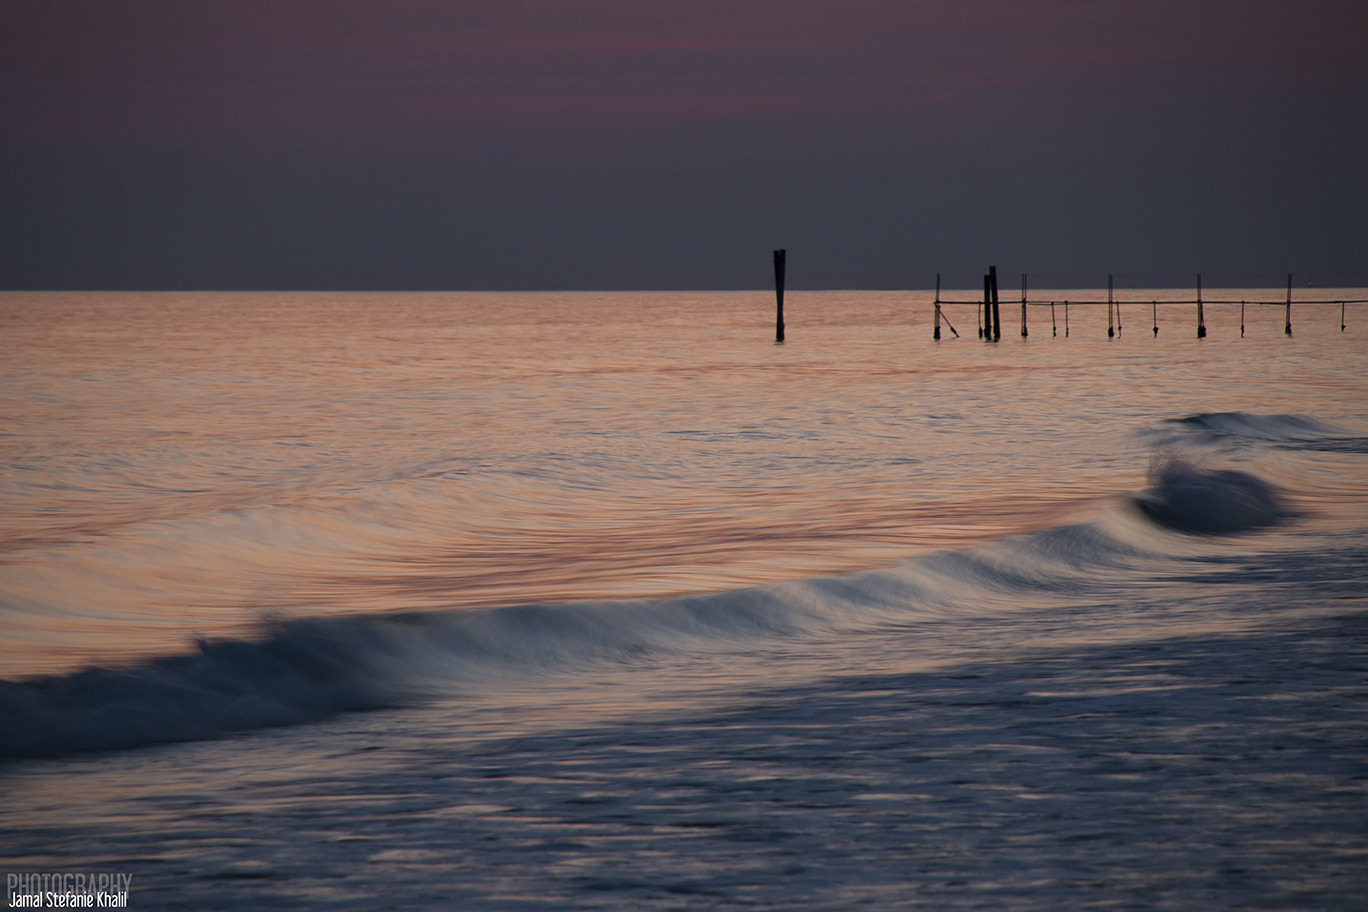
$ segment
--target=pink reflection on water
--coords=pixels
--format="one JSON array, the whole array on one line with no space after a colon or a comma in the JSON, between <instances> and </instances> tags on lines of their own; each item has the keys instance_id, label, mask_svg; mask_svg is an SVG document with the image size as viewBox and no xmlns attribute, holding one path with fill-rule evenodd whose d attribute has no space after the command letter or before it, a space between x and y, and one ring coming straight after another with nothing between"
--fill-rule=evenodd
<instances>
[{"instance_id":1,"label":"pink reflection on water","mask_svg":"<svg viewBox=\"0 0 1368 912\"><path fill-rule=\"evenodd\" d=\"M1104 311L1076 314L1071 341L931 343L929 295L897 293L792 294L789 345L770 345L772 295L745 292L700 294L0 294L5 399L0 524L0 676L15 677L183 650L192 636L248 635L263 616L458 608L705 592L867 569L923 553L1061 523L1100 509L1099 500L1142 487L1149 457L1128 435L1157 421L1202 410L1304 411L1309 397L1351 419L1366 390L1361 363L1332 349L1313 327L1286 341L1271 311L1238 344L1222 339L1219 310L1207 343L1137 333L1107 344Z\"/></svg>"}]
</instances>

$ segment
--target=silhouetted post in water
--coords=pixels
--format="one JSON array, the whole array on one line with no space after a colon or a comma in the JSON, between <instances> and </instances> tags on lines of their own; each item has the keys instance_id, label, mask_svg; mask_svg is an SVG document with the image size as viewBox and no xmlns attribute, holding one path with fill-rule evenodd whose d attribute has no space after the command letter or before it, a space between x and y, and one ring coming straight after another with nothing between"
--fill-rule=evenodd
<instances>
[{"instance_id":1,"label":"silhouetted post in water","mask_svg":"<svg viewBox=\"0 0 1368 912\"><path fill-rule=\"evenodd\" d=\"M1197 308L1198 320L1197 337L1200 339L1206 337L1206 328L1204 322L1204 318L1203 307L1201 297L1201 275L1197 274L1196 282L1197 286Z\"/></svg>"},{"instance_id":2,"label":"silhouetted post in water","mask_svg":"<svg viewBox=\"0 0 1368 912\"><path fill-rule=\"evenodd\" d=\"M1287 279L1287 289L1285 319L1285 333L1288 337L1292 337L1291 314L1292 292L1292 274L1288 274Z\"/></svg>"},{"instance_id":3,"label":"silhouetted post in water","mask_svg":"<svg viewBox=\"0 0 1368 912\"><path fill-rule=\"evenodd\" d=\"M981 308L980 331L980 338L986 341L991 340L992 332L992 322L990 306L990 300L991 296L990 289L991 277L986 273L983 277L984 283L983 301Z\"/></svg>"},{"instance_id":4,"label":"silhouetted post in water","mask_svg":"<svg viewBox=\"0 0 1368 912\"><path fill-rule=\"evenodd\" d=\"M1243 299L1241 302L1241 319L1240 334L1241 338L1245 338L1246 322L1245 324L1246 303Z\"/></svg>"},{"instance_id":5,"label":"silhouetted post in water","mask_svg":"<svg viewBox=\"0 0 1368 912\"><path fill-rule=\"evenodd\" d=\"M989 274L991 282L992 315L993 333L992 337L993 341L999 341L1001 337L1001 324L999 307L998 286L995 266L990 266Z\"/></svg>"},{"instance_id":6,"label":"silhouetted post in water","mask_svg":"<svg viewBox=\"0 0 1368 912\"><path fill-rule=\"evenodd\" d=\"M982 307L983 316L981 334L981 338L985 341L996 341L1000 336L1000 317L997 305L997 299L995 267L990 267L990 273L984 275L984 297Z\"/></svg>"},{"instance_id":7,"label":"silhouetted post in water","mask_svg":"<svg viewBox=\"0 0 1368 912\"><path fill-rule=\"evenodd\" d=\"M1108 318L1109 322L1108 335L1109 339L1114 338L1116 333L1115 330L1113 316L1113 275L1109 274L1108 279Z\"/></svg>"},{"instance_id":8,"label":"silhouetted post in water","mask_svg":"<svg viewBox=\"0 0 1368 912\"><path fill-rule=\"evenodd\" d=\"M939 341L941 338L940 324L943 318L950 331L959 339L959 334L953 325L946 316L942 313L939 299L941 283L941 275L937 274L936 296L935 305L935 321L934 340ZM980 327L980 335L982 335L982 330Z\"/></svg>"},{"instance_id":9,"label":"silhouetted post in water","mask_svg":"<svg viewBox=\"0 0 1368 912\"><path fill-rule=\"evenodd\" d=\"M1052 331L1052 338L1057 337L1057 327L1055 307L1055 302L1051 300L1051 309Z\"/></svg>"},{"instance_id":10,"label":"silhouetted post in water","mask_svg":"<svg viewBox=\"0 0 1368 912\"><path fill-rule=\"evenodd\" d=\"M786 261L786 248L773 251L773 256L777 305L776 343L783 343L785 339L785 329L783 305Z\"/></svg>"},{"instance_id":11,"label":"silhouetted post in water","mask_svg":"<svg viewBox=\"0 0 1368 912\"><path fill-rule=\"evenodd\" d=\"M936 277L936 289L934 305L934 312L935 318L934 327L933 340L937 341L941 341L941 313L939 300L941 281L941 275L938 273Z\"/></svg>"},{"instance_id":12,"label":"silhouetted post in water","mask_svg":"<svg viewBox=\"0 0 1368 912\"><path fill-rule=\"evenodd\" d=\"M1153 334L1156 339L1159 329L1157 323L1157 300L1152 302L1153 312Z\"/></svg>"},{"instance_id":13,"label":"silhouetted post in water","mask_svg":"<svg viewBox=\"0 0 1368 912\"><path fill-rule=\"evenodd\" d=\"M1069 336L1069 303L1067 299L1064 302L1064 312L1065 334L1066 340Z\"/></svg>"},{"instance_id":14,"label":"silhouetted post in water","mask_svg":"<svg viewBox=\"0 0 1368 912\"><path fill-rule=\"evenodd\" d=\"M1027 315L1027 276L1024 272L1022 275L1021 322L1021 338L1028 338Z\"/></svg>"}]
</instances>

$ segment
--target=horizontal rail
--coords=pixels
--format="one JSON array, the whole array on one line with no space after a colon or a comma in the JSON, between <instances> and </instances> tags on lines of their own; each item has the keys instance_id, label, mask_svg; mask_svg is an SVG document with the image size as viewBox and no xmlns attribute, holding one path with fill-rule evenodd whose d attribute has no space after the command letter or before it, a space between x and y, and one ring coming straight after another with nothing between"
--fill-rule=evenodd
<instances>
[{"instance_id":1,"label":"horizontal rail","mask_svg":"<svg viewBox=\"0 0 1368 912\"><path fill-rule=\"evenodd\" d=\"M1054 304L1084 305L1129 304L1159 303L1169 305L1210 305L1214 304L1285 307L1289 302L1284 300L1272 301L1205 299L1142 299L1086 300L1057 298L1046 300L1015 299L1001 302L1005 304L1026 304L1030 306L1048 306ZM1368 299L1337 299L1318 300L1292 300L1291 305L1324 304L1368 304ZM943 305L976 305L980 306L984 303L982 299L958 300L941 298L933 302Z\"/></svg>"}]
</instances>

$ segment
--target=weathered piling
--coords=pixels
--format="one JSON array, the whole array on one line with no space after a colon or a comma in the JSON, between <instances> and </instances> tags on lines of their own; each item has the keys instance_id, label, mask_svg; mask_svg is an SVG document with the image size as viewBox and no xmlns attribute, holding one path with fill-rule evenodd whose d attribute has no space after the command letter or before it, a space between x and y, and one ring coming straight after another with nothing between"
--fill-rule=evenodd
<instances>
[{"instance_id":1,"label":"weathered piling","mask_svg":"<svg viewBox=\"0 0 1368 912\"><path fill-rule=\"evenodd\" d=\"M992 334L992 316L990 307L991 293L991 277L988 273L983 275L983 300L981 308L980 328L979 333L982 340L991 342Z\"/></svg>"},{"instance_id":2,"label":"weathered piling","mask_svg":"<svg viewBox=\"0 0 1368 912\"><path fill-rule=\"evenodd\" d=\"M773 251L774 272L777 304L776 329L776 343L783 343L785 339L784 300L784 292L786 261L786 248Z\"/></svg>"},{"instance_id":3,"label":"weathered piling","mask_svg":"<svg viewBox=\"0 0 1368 912\"><path fill-rule=\"evenodd\" d=\"M1027 315L1027 274L1022 272L1021 277L1022 284L1021 305L1021 336L1023 339L1028 338Z\"/></svg>"},{"instance_id":4,"label":"weathered piling","mask_svg":"<svg viewBox=\"0 0 1368 912\"><path fill-rule=\"evenodd\" d=\"M1290 338L1292 334L1291 317L1292 291L1292 274L1287 274L1287 284L1285 318L1285 322L1284 333Z\"/></svg>"},{"instance_id":5,"label":"weathered piling","mask_svg":"<svg viewBox=\"0 0 1368 912\"><path fill-rule=\"evenodd\" d=\"M1113 315L1114 311L1113 292L1113 275L1109 274L1108 279L1108 339L1114 338L1116 334Z\"/></svg>"},{"instance_id":6,"label":"weathered piling","mask_svg":"<svg viewBox=\"0 0 1368 912\"><path fill-rule=\"evenodd\" d=\"M999 341L1001 337L1001 325L999 305L997 275L995 266L990 266L989 274L991 281L992 319L993 327L993 341Z\"/></svg>"},{"instance_id":7,"label":"weathered piling","mask_svg":"<svg viewBox=\"0 0 1368 912\"><path fill-rule=\"evenodd\" d=\"M1206 332L1201 294L1201 273L1196 275L1197 318L1198 316L1197 339L1205 338Z\"/></svg>"},{"instance_id":8,"label":"weathered piling","mask_svg":"<svg viewBox=\"0 0 1368 912\"><path fill-rule=\"evenodd\" d=\"M941 340L941 323L943 319L947 326L955 337L959 339L959 334L956 329L946 316L942 312L940 299L941 275L937 274L936 294L935 303L935 322L933 339L937 341Z\"/></svg>"},{"instance_id":9,"label":"weathered piling","mask_svg":"<svg viewBox=\"0 0 1368 912\"><path fill-rule=\"evenodd\" d=\"M933 339L940 342L941 336L941 318L940 297L941 275L938 273L936 277L936 289L934 305L934 328Z\"/></svg>"},{"instance_id":10,"label":"weathered piling","mask_svg":"<svg viewBox=\"0 0 1368 912\"><path fill-rule=\"evenodd\" d=\"M935 310L935 338L940 339L941 322L949 323L948 312L962 305L974 305L979 323L979 338L985 341L1000 341L1002 332L1000 296L995 267L990 267L983 277L983 296L978 300L961 298L951 292L947 299L941 274L936 275ZM1106 304L1108 311L1108 337L1119 340L1123 333L1122 303L1116 292L1115 274L1107 274L1107 297L1089 296L1077 301L1064 300L1034 301L1030 299L1028 274L1021 273L1021 336L1028 339L1030 306L1050 306L1052 337L1059 337L1056 304L1063 304L1064 337L1068 339L1070 332L1069 304L1074 303L1091 307ZM1208 304L1226 307L1240 306L1240 337L1245 337L1249 329L1247 317L1251 304L1255 309L1282 305L1284 309L1284 334L1291 337L1291 312L1293 301L1292 274L1288 274L1284 300L1242 300L1217 294L1213 300L1204 294L1202 272L1195 275L1198 340L1206 338L1205 308ZM1299 305L1339 305L1341 310L1340 332L1347 332L1347 304L1367 305L1368 297L1349 299L1328 296L1298 301ZM1159 332L1157 296L1151 300L1151 330L1156 339ZM1195 299L1173 294L1166 300L1166 304L1191 306ZM1256 317L1255 328L1260 324Z\"/></svg>"},{"instance_id":11,"label":"weathered piling","mask_svg":"<svg viewBox=\"0 0 1368 912\"><path fill-rule=\"evenodd\" d=\"M936 280L936 293L934 305L934 311L935 321L933 339L938 342L941 338L941 323L943 319L947 326L957 339L959 334L946 315L945 316L941 308L940 294L941 290L941 276L938 272ZM982 335L982 330L980 327L980 335Z\"/></svg>"}]
</instances>

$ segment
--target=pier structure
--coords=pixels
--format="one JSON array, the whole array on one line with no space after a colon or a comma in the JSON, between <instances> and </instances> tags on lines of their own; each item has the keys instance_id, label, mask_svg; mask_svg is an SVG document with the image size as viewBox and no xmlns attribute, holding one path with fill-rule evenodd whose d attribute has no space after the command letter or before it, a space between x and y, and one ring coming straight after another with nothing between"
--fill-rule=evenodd
<instances>
[{"instance_id":1,"label":"pier structure","mask_svg":"<svg viewBox=\"0 0 1368 912\"><path fill-rule=\"evenodd\" d=\"M1159 331L1159 304L1169 307L1176 305L1195 306L1196 338L1201 339L1207 336L1205 313L1208 306L1237 304L1241 307L1240 336L1246 335L1245 312L1247 307L1279 306L1284 308L1284 335L1292 337L1293 274L1287 274L1286 293L1284 300L1227 300L1204 297L1202 274L1195 275L1195 296L1188 300L1169 298L1152 300L1152 335L1157 338ZM937 273L935 287L933 340L941 340L941 323L950 324L945 307L955 305L973 305L978 313L980 339L990 342L1001 341L1000 303L996 267L992 265L983 276L983 297L979 300L947 298L942 296L942 275ZM1107 300L1066 299L1032 300L1028 297L1028 276L1021 274L1021 338L1028 338L1028 307L1050 307L1052 338L1059 335L1057 305L1062 306L1064 337L1069 338L1069 306L1106 306L1108 315L1108 339L1119 338L1122 330L1121 303L1115 293L1115 274L1107 274ZM1338 305L1340 309L1340 332L1347 330L1347 305L1368 304L1368 298L1323 297L1298 300L1297 305Z\"/></svg>"}]
</instances>

